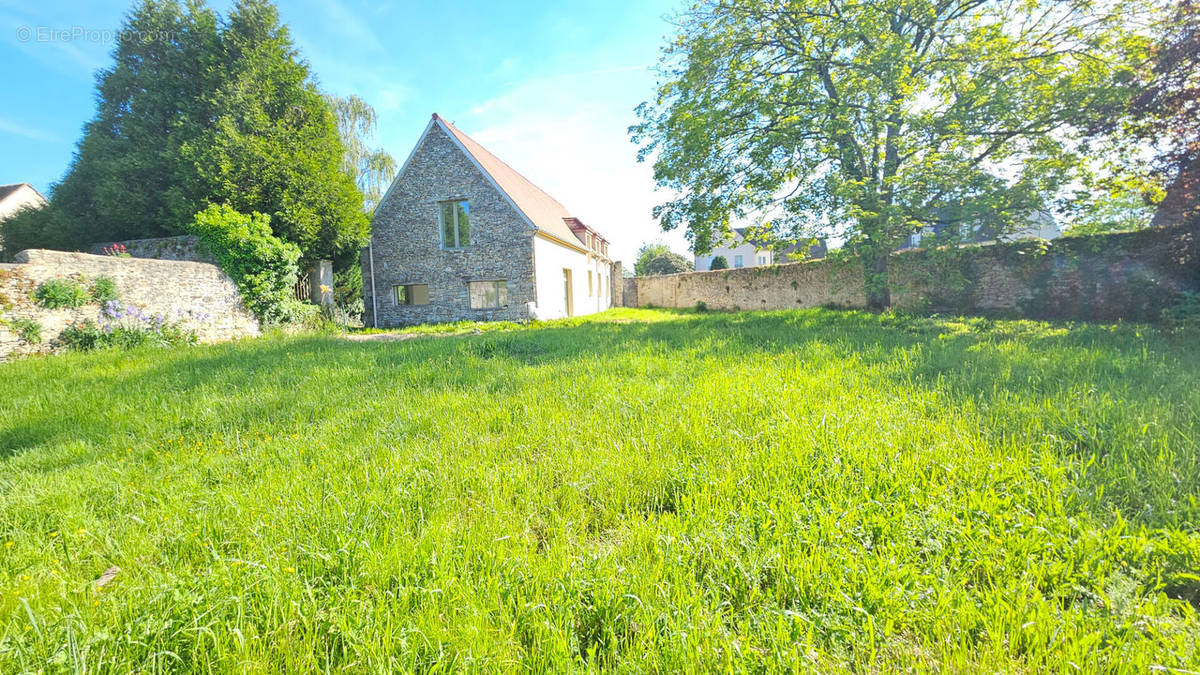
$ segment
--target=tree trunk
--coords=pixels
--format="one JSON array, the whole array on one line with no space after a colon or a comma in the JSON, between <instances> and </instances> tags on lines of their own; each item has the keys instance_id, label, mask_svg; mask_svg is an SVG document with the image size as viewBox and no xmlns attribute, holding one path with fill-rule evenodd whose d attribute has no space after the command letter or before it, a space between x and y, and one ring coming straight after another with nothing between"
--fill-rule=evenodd
<instances>
[{"instance_id":1,"label":"tree trunk","mask_svg":"<svg viewBox=\"0 0 1200 675\"><path fill-rule=\"evenodd\" d=\"M864 251L863 258L867 307L873 311L883 311L890 307L891 302L888 275L889 256L890 252L887 246L876 244Z\"/></svg>"}]
</instances>

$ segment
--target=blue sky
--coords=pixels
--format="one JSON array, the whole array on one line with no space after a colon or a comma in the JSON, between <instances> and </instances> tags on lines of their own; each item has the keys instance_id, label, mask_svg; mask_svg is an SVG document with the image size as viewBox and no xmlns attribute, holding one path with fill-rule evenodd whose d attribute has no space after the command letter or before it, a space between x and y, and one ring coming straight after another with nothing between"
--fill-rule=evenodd
<instances>
[{"instance_id":1,"label":"blue sky","mask_svg":"<svg viewBox=\"0 0 1200 675\"><path fill-rule=\"evenodd\" d=\"M661 234L649 211L663 196L654 192L650 166L638 164L625 129L634 121L633 107L654 96L655 74L650 70L672 28L669 19L681 6L680 0L618 0L486 2L366 2L358 0L281 0L278 4L282 18L323 90L339 95L357 94L374 106L380 118L376 142L402 163L434 111L443 115L609 237L618 257L630 263L639 244L662 239L681 252L687 247L680 233ZM0 183L30 182L44 192L65 173L81 129L94 113L95 70L108 65L113 44L96 32L71 38L73 28L99 32L117 29L132 3L59 0L0 0L0 62L5 63L6 94L0 107ZM231 3L221 0L209 3L223 14ZM46 28L68 33L50 40Z\"/></svg>"}]
</instances>

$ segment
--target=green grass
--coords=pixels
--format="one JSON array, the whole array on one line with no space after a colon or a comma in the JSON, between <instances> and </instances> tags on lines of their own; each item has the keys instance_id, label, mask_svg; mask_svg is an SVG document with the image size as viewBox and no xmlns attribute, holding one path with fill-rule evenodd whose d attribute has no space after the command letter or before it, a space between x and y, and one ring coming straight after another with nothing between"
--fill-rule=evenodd
<instances>
[{"instance_id":1,"label":"green grass","mask_svg":"<svg viewBox=\"0 0 1200 675\"><path fill-rule=\"evenodd\" d=\"M618 309L595 318L454 337L358 344L334 337L276 337L208 347L66 355L0 365L0 673L44 670L253 672L628 669L968 670L1023 671L1198 669L1200 633L1200 345L1144 326L1075 325L959 319L932 320L825 311L724 314ZM100 591L93 582L113 564L122 571Z\"/></svg>"}]
</instances>

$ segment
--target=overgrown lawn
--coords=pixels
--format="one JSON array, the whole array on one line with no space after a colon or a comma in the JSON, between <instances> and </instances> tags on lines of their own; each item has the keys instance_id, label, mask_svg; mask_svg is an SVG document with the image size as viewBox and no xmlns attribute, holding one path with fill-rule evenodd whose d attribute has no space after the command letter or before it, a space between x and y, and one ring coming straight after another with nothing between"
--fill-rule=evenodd
<instances>
[{"instance_id":1,"label":"overgrown lawn","mask_svg":"<svg viewBox=\"0 0 1200 675\"><path fill-rule=\"evenodd\" d=\"M1030 670L1196 668L1200 660L1200 345L1147 327L909 318L821 310L731 314L616 309L598 317L476 334L360 344L335 337L268 338L218 346L69 355L0 365L0 672L174 670L269 672L622 668L670 671L699 668ZM113 565L121 571L99 591L94 582Z\"/></svg>"}]
</instances>

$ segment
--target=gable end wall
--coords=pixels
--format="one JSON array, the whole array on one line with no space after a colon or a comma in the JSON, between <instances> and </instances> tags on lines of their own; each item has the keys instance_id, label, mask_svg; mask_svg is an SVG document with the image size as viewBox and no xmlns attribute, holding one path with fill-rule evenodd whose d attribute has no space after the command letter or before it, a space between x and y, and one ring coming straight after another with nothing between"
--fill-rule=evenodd
<instances>
[{"instance_id":1,"label":"gable end wall","mask_svg":"<svg viewBox=\"0 0 1200 675\"><path fill-rule=\"evenodd\" d=\"M463 320L520 320L526 318L526 303L535 301L532 228L440 126L434 123L418 144L404 170L375 214L372 233L375 292L379 327ZM459 250L448 250L441 247L438 216L438 202L456 198L469 199L471 245ZM470 309L468 283L479 280L506 280L509 306L497 309ZM405 284L428 284L430 299L429 305L395 305L392 286ZM364 250L362 265L364 276L365 324L374 326L370 258Z\"/></svg>"}]
</instances>

